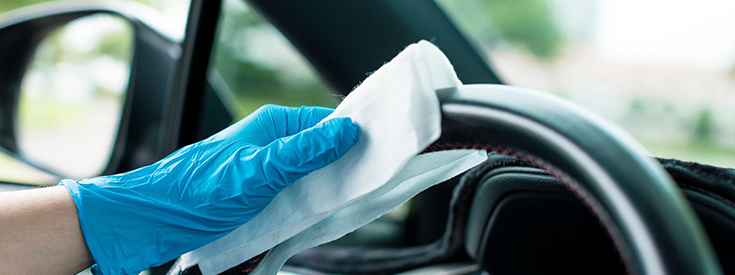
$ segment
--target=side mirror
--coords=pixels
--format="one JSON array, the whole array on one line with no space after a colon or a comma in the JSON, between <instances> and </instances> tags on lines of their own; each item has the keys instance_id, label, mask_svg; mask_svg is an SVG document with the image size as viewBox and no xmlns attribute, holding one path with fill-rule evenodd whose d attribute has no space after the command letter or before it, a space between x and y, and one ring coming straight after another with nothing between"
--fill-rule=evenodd
<instances>
[{"instance_id":1,"label":"side mirror","mask_svg":"<svg viewBox=\"0 0 735 275\"><path fill-rule=\"evenodd\" d=\"M122 107L129 78L132 53L132 29L129 23L118 16L103 14L94 14L75 20L52 32L39 43L24 75L19 96L17 127L17 143L19 151L29 159L55 171L63 171L65 175L80 178L92 176L102 172L108 162L118 130Z\"/></svg>"},{"instance_id":2,"label":"side mirror","mask_svg":"<svg viewBox=\"0 0 735 275\"><path fill-rule=\"evenodd\" d=\"M172 31L164 22L158 12L145 5L129 2L90 4L53 2L37 5L8 13L0 22L0 71L0 150L37 168L58 176L79 178L131 169L156 160L168 92L173 88L180 57L183 32ZM121 52L122 66L117 66L107 57L97 56L80 64L85 72L56 70L54 64L48 65L53 72L43 75L39 67L44 67L40 51L48 50L47 39L53 39L53 33L66 25L101 24L106 20L123 27L121 35L129 36L109 46L125 49L128 42L128 56ZM106 86L100 94L92 86ZM40 131L38 125L53 125ZM77 55L73 58L85 60L84 56ZM57 56L55 61L64 60L64 56ZM75 113L80 117L65 117ZM51 86L42 83L53 82Z\"/></svg>"}]
</instances>

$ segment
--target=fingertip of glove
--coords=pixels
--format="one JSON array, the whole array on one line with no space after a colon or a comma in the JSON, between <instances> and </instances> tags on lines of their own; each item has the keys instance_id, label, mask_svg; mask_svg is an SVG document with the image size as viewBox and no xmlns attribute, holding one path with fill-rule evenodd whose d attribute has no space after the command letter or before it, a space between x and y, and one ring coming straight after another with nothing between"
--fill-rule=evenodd
<instances>
[{"instance_id":1,"label":"fingertip of glove","mask_svg":"<svg viewBox=\"0 0 735 275\"><path fill-rule=\"evenodd\" d=\"M315 125L324 119L332 113L335 109L325 107L301 106L298 111L301 113L300 118L301 128L304 129L311 127Z\"/></svg>"},{"instance_id":2,"label":"fingertip of glove","mask_svg":"<svg viewBox=\"0 0 735 275\"><path fill-rule=\"evenodd\" d=\"M331 163L346 154L354 145L358 141L359 127L349 118L335 118L323 122L294 136L288 137L283 139L279 142L268 145L269 149L268 154L273 156L273 158L267 158L270 163L275 164L274 160L278 160L276 167L279 169L279 173L286 175L285 180L279 190L294 182L299 178L315 170L317 170Z\"/></svg>"},{"instance_id":3,"label":"fingertip of glove","mask_svg":"<svg viewBox=\"0 0 735 275\"><path fill-rule=\"evenodd\" d=\"M340 118L335 118L325 122L324 127L332 129L336 138L341 142L350 147L359 140L359 132L360 130L358 125L352 121L352 119L348 117L342 117Z\"/></svg>"}]
</instances>

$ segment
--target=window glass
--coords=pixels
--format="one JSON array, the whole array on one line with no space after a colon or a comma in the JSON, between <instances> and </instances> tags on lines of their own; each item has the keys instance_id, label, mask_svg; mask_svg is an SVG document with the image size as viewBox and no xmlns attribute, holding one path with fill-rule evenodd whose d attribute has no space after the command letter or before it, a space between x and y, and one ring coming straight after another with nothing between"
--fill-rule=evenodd
<instances>
[{"instance_id":1,"label":"window glass","mask_svg":"<svg viewBox=\"0 0 735 275\"><path fill-rule=\"evenodd\" d=\"M209 74L209 81L217 91L235 99L227 102L235 102L230 109L234 110L236 119L244 117L263 105L268 103L290 106L298 106L302 105L336 107L342 98L322 81L308 62L276 28L262 18L241 0L224 0L220 21L218 38ZM403 244L401 239L410 207L410 203L402 206L336 242L330 245L395 246Z\"/></svg>"},{"instance_id":2,"label":"window glass","mask_svg":"<svg viewBox=\"0 0 735 275\"><path fill-rule=\"evenodd\" d=\"M65 176L77 178L90 177L99 174L107 164L116 135L129 76L132 52L133 32L129 23L116 15L96 14L73 21L50 34L38 45L24 77L21 87L18 128L18 141L23 154L51 169L64 172ZM0 152L0 182L8 182L39 185L55 184L58 180L57 176L46 173ZM174 30L183 33L188 13L189 1L167 0L137 0L161 11L161 15ZM48 1L43 0L0 1L0 18L4 12Z\"/></svg>"},{"instance_id":3,"label":"window glass","mask_svg":"<svg viewBox=\"0 0 735 275\"><path fill-rule=\"evenodd\" d=\"M341 99L324 84L307 61L302 56L278 30L258 15L241 0L224 0L219 29L218 39L213 56L209 79L216 90L225 92L235 97L233 109L237 119L244 117L263 105L269 103L290 106L298 106L305 105L334 107Z\"/></svg>"},{"instance_id":4,"label":"window glass","mask_svg":"<svg viewBox=\"0 0 735 275\"><path fill-rule=\"evenodd\" d=\"M17 126L17 141L23 156L39 164L74 178L92 177L101 173L107 164L114 144L129 76L132 48L132 27L120 17L106 14L97 14L75 20L49 35L37 46L33 59L26 70L21 87Z\"/></svg>"},{"instance_id":5,"label":"window glass","mask_svg":"<svg viewBox=\"0 0 735 275\"><path fill-rule=\"evenodd\" d=\"M735 28L730 15L735 6L733 1L595 0L437 0L457 26L487 55L494 70L506 84L527 87L558 94L607 117L630 133L654 155L735 168L735 58Z\"/></svg>"}]
</instances>

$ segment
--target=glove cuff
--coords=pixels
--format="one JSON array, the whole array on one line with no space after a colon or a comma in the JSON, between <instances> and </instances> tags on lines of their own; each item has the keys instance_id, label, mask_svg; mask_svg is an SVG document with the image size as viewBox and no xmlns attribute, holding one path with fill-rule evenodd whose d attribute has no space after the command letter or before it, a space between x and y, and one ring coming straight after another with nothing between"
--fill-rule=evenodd
<instances>
[{"instance_id":1,"label":"glove cuff","mask_svg":"<svg viewBox=\"0 0 735 275\"><path fill-rule=\"evenodd\" d=\"M65 179L60 181L59 185L64 186L70 194L76 206L80 225L87 246L90 251L96 264L92 266L93 274L98 275L123 274L114 270L120 270L120 267L114 266L108 258L100 245L101 242L96 237L93 230L89 225L88 218L86 214L85 207L100 207L98 206L86 206L83 194L86 193L85 186L79 182L69 179Z\"/></svg>"}]
</instances>

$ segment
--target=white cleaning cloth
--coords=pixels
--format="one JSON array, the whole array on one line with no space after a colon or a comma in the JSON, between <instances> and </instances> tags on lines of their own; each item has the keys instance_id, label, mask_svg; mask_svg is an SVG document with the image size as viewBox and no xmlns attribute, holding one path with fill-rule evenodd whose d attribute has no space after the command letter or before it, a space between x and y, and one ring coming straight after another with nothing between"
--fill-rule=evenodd
<instances>
[{"instance_id":1,"label":"white cleaning cloth","mask_svg":"<svg viewBox=\"0 0 735 275\"><path fill-rule=\"evenodd\" d=\"M416 157L397 175L386 184L374 192L367 195L356 202L347 206L328 217L280 244L268 252L266 256L250 275L256 275L275 274L291 256L308 249L337 239L363 226L404 203L420 192L438 183L448 180L485 160L487 156L486 151L470 150L455 150L424 154Z\"/></svg>"},{"instance_id":2,"label":"white cleaning cloth","mask_svg":"<svg viewBox=\"0 0 735 275\"><path fill-rule=\"evenodd\" d=\"M414 196L425 188L454 176L483 161L486 156L473 150L433 153L417 157L415 156L439 137L441 115L436 90L455 87L461 84L448 60L441 51L429 42L422 41L408 47L391 61L380 68L351 93L327 119L338 117L349 117L360 126L361 133L360 140L348 153L333 163L304 177L279 193L259 216L219 240L183 255L176 268L183 269L198 264L204 275L216 274L226 270L269 249L273 249L255 271L264 274L273 274L288 257L307 248L339 237L376 218Z\"/></svg>"}]
</instances>

